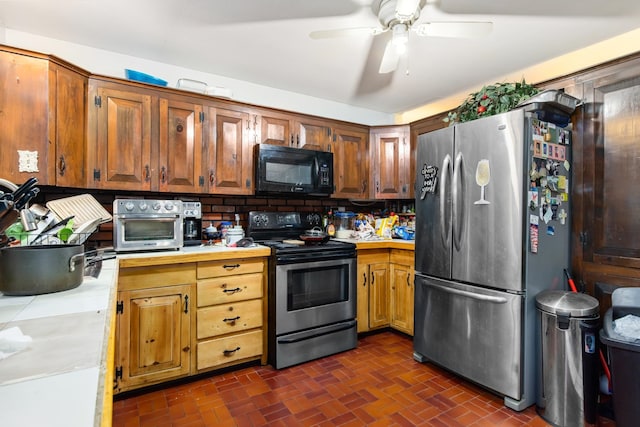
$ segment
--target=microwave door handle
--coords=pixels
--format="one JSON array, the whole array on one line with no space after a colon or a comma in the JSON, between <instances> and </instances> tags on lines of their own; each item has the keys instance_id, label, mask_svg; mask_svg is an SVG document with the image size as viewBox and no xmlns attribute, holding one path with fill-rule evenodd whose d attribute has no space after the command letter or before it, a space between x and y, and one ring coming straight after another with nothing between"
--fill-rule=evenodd
<instances>
[{"instance_id":1,"label":"microwave door handle","mask_svg":"<svg viewBox=\"0 0 640 427\"><path fill-rule=\"evenodd\" d=\"M315 183L315 184L316 189L319 185L320 176L319 175L319 163L317 157L314 157L314 164L315 174L314 174L316 182Z\"/></svg>"}]
</instances>

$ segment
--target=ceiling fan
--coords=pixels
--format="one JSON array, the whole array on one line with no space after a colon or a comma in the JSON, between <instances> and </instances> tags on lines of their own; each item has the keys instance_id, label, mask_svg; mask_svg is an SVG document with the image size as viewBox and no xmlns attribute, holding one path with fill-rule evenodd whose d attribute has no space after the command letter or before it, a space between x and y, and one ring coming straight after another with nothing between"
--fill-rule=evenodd
<instances>
[{"instance_id":1,"label":"ceiling fan","mask_svg":"<svg viewBox=\"0 0 640 427\"><path fill-rule=\"evenodd\" d=\"M417 22L427 0L375 0L372 7L380 23L379 27L350 28L315 31L310 33L310 37L314 39L330 38L365 34L375 36L390 31L392 35L386 46L379 69L379 73L384 74L394 71L397 67L401 57L406 51L410 31L422 37L440 37L469 38L482 36L491 32L493 23L489 22Z\"/></svg>"}]
</instances>

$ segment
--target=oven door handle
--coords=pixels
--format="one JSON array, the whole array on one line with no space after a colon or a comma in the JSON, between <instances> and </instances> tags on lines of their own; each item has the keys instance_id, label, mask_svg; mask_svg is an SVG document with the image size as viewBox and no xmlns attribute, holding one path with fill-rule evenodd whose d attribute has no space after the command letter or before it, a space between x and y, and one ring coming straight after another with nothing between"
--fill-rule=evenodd
<instances>
[{"instance_id":1,"label":"oven door handle","mask_svg":"<svg viewBox=\"0 0 640 427\"><path fill-rule=\"evenodd\" d=\"M344 322L336 324L323 327L314 330L301 332L287 335L286 337L277 338L277 342L283 344L289 344L297 342L340 331L352 328L356 326L356 320L352 320Z\"/></svg>"}]
</instances>

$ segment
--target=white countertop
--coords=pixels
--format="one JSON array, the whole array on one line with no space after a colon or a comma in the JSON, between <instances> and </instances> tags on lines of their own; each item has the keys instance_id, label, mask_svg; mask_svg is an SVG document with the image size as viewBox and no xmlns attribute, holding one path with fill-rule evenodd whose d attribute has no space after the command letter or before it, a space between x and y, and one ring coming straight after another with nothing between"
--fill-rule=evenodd
<instances>
[{"instance_id":1,"label":"white countertop","mask_svg":"<svg viewBox=\"0 0 640 427\"><path fill-rule=\"evenodd\" d=\"M0 330L18 326L23 334L31 337L32 341L27 348L0 361L0 423L3 427L22 426L62 426L66 427L99 425L102 414L107 341L109 336L110 320L113 310L111 306L116 290L117 260L104 261L99 278L85 277L81 285L71 290L34 296L10 296L0 295Z\"/></svg>"},{"instance_id":2,"label":"white countertop","mask_svg":"<svg viewBox=\"0 0 640 427\"><path fill-rule=\"evenodd\" d=\"M31 337L32 341L27 348L0 361L0 427L24 426L71 427L100 426L104 396L105 379L107 364L107 347L114 307L119 263L139 260L150 263L163 262L167 257L183 259L187 262L196 261L213 254L217 257L236 256L261 256L269 251L267 247L239 248L220 246L197 246L181 248L177 251L161 251L117 254L117 259L104 261L99 278L84 277L82 285L70 290L34 296L7 296L0 294L0 331L18 326L22 333Z\"/></svg>"}]
</instances>

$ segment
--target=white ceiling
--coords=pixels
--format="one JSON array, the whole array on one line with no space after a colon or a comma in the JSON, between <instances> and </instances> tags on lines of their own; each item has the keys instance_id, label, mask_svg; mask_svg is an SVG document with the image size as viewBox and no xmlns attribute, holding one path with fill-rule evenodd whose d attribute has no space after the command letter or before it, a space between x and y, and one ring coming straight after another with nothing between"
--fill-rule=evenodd
<instances>
[{"instance_id":1,"label":"white ceiling","mask_svg":"<svg viewBox=\"0 0 640 427\"><path fill-rule=\"evenodd\" d=\"M364 35L342 38L314 40L309 37L311 31L358 27L374 27L379 25L372 9L373 0L18 0L14 1L0 0L0 27L34 34L173 65L387 113L404 112L462 91L496 81L511 73L640 27L640 2L634 0L428 0L418 21L492 21L494 25L491 35L474 39L424 38L411 34L407 55L395 73L382 75L377 72L387 33L376 36Z\"/></svg>"}]
</instances>

